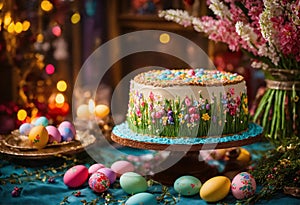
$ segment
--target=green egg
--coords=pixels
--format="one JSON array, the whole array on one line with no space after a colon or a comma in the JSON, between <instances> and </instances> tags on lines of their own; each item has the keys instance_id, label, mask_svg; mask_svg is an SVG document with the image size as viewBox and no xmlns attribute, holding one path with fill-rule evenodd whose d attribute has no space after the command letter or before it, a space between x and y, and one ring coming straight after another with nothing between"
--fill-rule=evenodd
<instances>
[{"instance_id":1,"label":"green egg","mask_svg":"<svg viewBox=\"0 0 300 205\"><path fill-rule=\"evenodd\" d=\"M134 172L125 172L120 178L120 183L121 187L126 193L130 194L134 194L146 191L148 187L145 178L139 174L138 174Z\"/></svg>"},{"instance_id":2,"label":"green egg","mask_svg":"<svg viewBox=\"0 0 300 205\"><path fill-rule=\"evenodd\" d=\"M126 201L125 205L142 205L140 204L147 205L156 205L157 203L156 199L154 195L149 193L139 193L137 194L136 194L132 196Z\"/></svg>"},{"instance_id":3,"label":"green egg","mask_svg":"<svg viewBox=\"0 0 300 205\"><path fill-rule=\"evenodd\" d=\"M174 183L174 187L175 191L179 193L184 196L191 196L199 193L200 189L202 185L201 181L195 177L193 176L185 175L187 176L182 176L175 181Z\"/></svg>"}]
</instances>

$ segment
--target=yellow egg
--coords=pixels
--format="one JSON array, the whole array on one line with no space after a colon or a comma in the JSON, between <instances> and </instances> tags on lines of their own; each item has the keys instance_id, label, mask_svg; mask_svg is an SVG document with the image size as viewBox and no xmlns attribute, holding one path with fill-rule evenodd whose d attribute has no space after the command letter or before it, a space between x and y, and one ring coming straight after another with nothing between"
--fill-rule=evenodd
<instances>
[{"instance_id":1,"label":"yellow egg","mask_svg":"<svg viewBox=\"0 0 300 205\"><path fill-rule=\"evenodd\" d=\"M77 117L82 119L86 119L89 118L90 114L89 108L87 104L84 104L80 105L77 109Z\"/></svg>"},{"instance_id":2,"label":"yellow egg","mask_svg":"<svg viewBox=\"0 0 300 205\"><path fill-rule=\"evenodd\" d=\"M208 202L216 202L226 197L228 194L230 190L231 183L229 179L227 177L221 176L216 176L206 181L202 186L200 190L200 197L204 200Z\"/></svg>"},{"instance_id":3,"label":"yellow egg","mask_svg":"<svg viewBox=\"0 0 300 205\"><path fill-rule=\"evenodd\" d=\"M48 142L49 136L47 131L45 127L41 125L33 127L31 130L30 130L28 138L33 146L34 147L38 148L42 148L46 146Z\"/></svg>"},{"instance_id":4,"label":"yellow egg","mask_svg":"<svg viewBox=\"0 0 300 205\"><path fill-rule=\"evenodd\" d=\"M109 113L110 111L109 107L107 105L99 104L101 105L97 105L95 108L95 113L97 117L102 118L106 117Z\"/></svg>"},{"instance_id":5,"label":"yellow egg","mask_svg":"<svg viewBox=\"0 0 300 205\"><path fill-rule=\"evenodd\" d=\"M250 162L251 158L251 156L250 152L243 148L240 148L241 153L240 154L237 158L237 162L238 161L242 162L246 164L249 162Z\"/></svg>"}]
</instances>

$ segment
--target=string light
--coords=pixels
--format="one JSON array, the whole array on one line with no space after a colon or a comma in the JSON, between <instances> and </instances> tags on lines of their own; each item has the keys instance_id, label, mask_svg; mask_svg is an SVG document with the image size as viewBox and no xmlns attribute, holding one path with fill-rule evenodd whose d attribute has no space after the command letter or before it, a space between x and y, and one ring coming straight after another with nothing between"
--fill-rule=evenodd
<instances>
[{"instance_id":1,"label":"string light","mask_svg":"<svg viewBox=\"0 0 300 205\"><path fill-rule=\"evenodd\" d=\"M14 31L14 24L15 23L11 22L8 27L7 30L9 33L13 33Z\"/></svg>"},{"instance_id":2,"label":"string light","mask_svg":"<svg viewBox=\"0 0 300 205\"><path fill-rule=\"evenodd\" d=\"M52 30L53 35L57 36L58 38L61 34L61 28L57 25L53 27Z\"/></svg>"},{"instance_id":3,"label":"string light","mask_svg":"<svg viewBox=\"0 0 300 205\"><path fill-rule=\"evenodd\" d=\"M63 94L59 93L58 93L55 98L55 102L58 104L63 104L65 102L65 98Z\"/></svg>"},{"instance_id":4,"label":"string light","mask_svg":"<svg viewBox=\"0 0 300 205\"><path fill-rule=\"evenodd\" d=\"M37 36L37 40L36 38L37 42L41 43L42 41L43 43L44 38L43 34L38 34Z\"/></svg>"},{"instance_id":5,"label":"string light","mask_svg":"<svg viewBox=\"0 0 300 205\"><path fill-rule=\"evenodd\" d=\"M23 30L23 26L21 22L17 22L14 26L14 31L17 33L21 33Z\"/></svg>"},{"instance_id":6,"label":"string light","mask_svg":"<svg viewBox=\"0 0 300 205\"><path fill-rule=\"evenodd\" d=\"M26 20L25 20L22 25L23 31L27 31L30 27L30 22Z\"/></svg>"},{"instance_id":7,"label":"string light","mask_svg":"<svg viewBox=\"0 0 300 205\"><path fill-rule=\"evenodd\" d=\"M7 12L4 17L4 25L7 26L10 24L12 19L11 18L10 12Z\"/></svg>"},{"instance_id":8,"label":"string light","mask_svg":"<svg viewBox=\"0 0 300 205\"><path fill-rule=\"evenodd\" d=\"M58 82L57 85L57 89L61 92L62 92L66 91L67 87L67 83L64 81L62 80Z\"/></svg>"}]
</instances>

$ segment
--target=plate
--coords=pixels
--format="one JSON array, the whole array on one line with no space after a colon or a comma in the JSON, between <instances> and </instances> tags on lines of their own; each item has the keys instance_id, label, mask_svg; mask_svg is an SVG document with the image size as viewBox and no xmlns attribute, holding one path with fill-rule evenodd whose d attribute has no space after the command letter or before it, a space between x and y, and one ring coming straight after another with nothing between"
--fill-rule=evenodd
<instances>
[{"instance_id":1,"label":"plate","mask_svg":"<svg viewBox=\"0 0 300 205\"><path fill-rule=\"evenodd\" d=\"M82 152L86 148L96 142L96 138L87 131L85 132L81 131L77 131L76 140L68 143L60 143L56 145L53 144L42 149L37 149L21 144L16 137L15 133L4 136L3 134L0 138L0 153L14 158L31 159L39 159L52 158L61 155L69 155L76 154Z\"/></svg>"}]
</instances>

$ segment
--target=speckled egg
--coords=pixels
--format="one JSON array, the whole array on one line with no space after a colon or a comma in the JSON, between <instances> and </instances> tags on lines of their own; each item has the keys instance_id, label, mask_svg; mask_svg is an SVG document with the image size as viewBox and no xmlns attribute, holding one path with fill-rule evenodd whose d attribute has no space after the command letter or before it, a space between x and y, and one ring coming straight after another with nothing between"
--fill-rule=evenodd
<instances>
[{"instance_id":1,"label":"speckled egg","mask_svg":"<svg viewBox=\"0 0 300 205\"><path fill-rule=\"evenodd\" d=\"M254 195L256 190L256 182L253 176L247 172L241 172L234 177L231 184L231 189L233 196L237 199L243 199L248 198Z\"/></svg>"},{"instance_id":2,"label":"speckled egg","mask_svg":"<svg viewBox=\"0 0 300 205\"><path fill-rule=\"evenodd\" d=\"M35 127L36 126L41 125L45 127L48 126L48 122L49 123L47 118L44 116L40 116L42 117L38 117L34 122Z\"/></svg>"},{"instance_id":3,"label":"speckled egg","mask_svg":"<svg viewBox=\"0 0 300 205\"><path fill-rule=\"evenodd\" d=\"M91 165L88 170L89 174L90 175L91 175L97 171L98 170L105 167L106 166L100 163L96 163L96 164Z\"/></svg>"},{"instance_id":4,"label":"speckled egg","mask_svg":"<svg viewBox=\"0 0 300 205\"><path fill-rule=\"evenodd\" d=\"M189 196L193 195L198 194L202 185L201 181L195 177L193 176L185 175L187 176L182 176L177 179L174 183L174 187L175 191L179 193L184 196Z\"/></svg>"},{"instance_id":5,"label":"speckled egg","mask_svg":"<svg viewBox=\"0 0 300 205\"><path fill-rule=\"evenodd\" d=\"M19 127L19 131L21 135L28 135L30 131L30 130L35 126L29 123L24 123Z\"/></svg>"},{"instance_id":6,"label":"speckled egg","mask_svg":"<svg viewBox=\"0 0 300 205\"><path fill-rule=\"evenodd\" d=\"M76 131L74 125L68 121L65 121L61 123L58 127L58 129L62 137L62 141L67 141L67 142L71 141L75 138L76 134Z\"/></svg>"},{"instance_id":7,"label":"speckled egg","mask_svg":"<svg viewBox=\"0 0 300 205\"><path fill-rule=\"evenodd\" d=\"M204 200L208 202L216 202L226 197L228 194L230 190L230 186L231 184L230 180L226 177L222 176L216 176L206 181L202 186L200 190L200 197Z\"/></svg>"},{"instance_id":8,"label":"speckled egg","mask_svg":"<svg viewBox=\"0 0 300 205\"><path fill-rule=\"evenodd\" d=\"M139 193L134 195L129 198L128 199L125 203L125 205L156 205L158 204L154 195L153 194L142 192L144 193Z\"/></svg>"},{"instance_id":9,"label":"speckled egg","mask_svg":"<svg viewBox=\"0 0 300 205\"><path fill-rule=\"evenodd\" d=\"M29 133L28 138L30 141L33 147L35 147L39 149L45 147L47 145L49 137L48 133L45 127L41 125L40 125L32 128Z\"/></svg>"},{"instance_id":10,"label":"speckled egg","mask_svg":"<svg viewBox=\"0 0 300 205\"><path fill-rule=\"evenodd\" d=\"M94 191L98 193L100 193L104 192L109 189L110 183L109 179L103 173L97 172L93 174L92 174L90 178L89 179L89 187Z\"/></svg>"},{"instance_id":11,"label":"speckled egg","mask_svg":"<svg viewBox=\"0 0 300 205\"><path fill-rule=\"evenodd\" d=\"M76 188L81 186L87 181L88 175L88 169L83 165L76 165L67 170L65 174L64 175L63 180L66 185L71 188Z\"/></svg>"},{"instance_id":12,"label":"speckled egg","mask_svg":"<svg viewBox=\"0 0 300 205\"><path fill-rule=\"evenodd\" d=\"M106 175L108 178L110 182L110 184L113 184L116 180L117 176L116 174L112 169L108 168L101 168L96 172L100 172Z\"/></svg>"},{"instance_id":13,"label":"speckled egg","mask_svg":"<svg viewBox=\"0 0 300 205\"><path fill-rule=\"evenodd\" d=\"M61 135L57 128L54 126L50 125L46 127L46 129L48 132L49 138L48 143L60 143L62 139Z\"/></svg>"},{"instance_id":14,"label":"speckled egg","mask_svg":"<svg viewBox=\"0 0 300 205\"><path fill-rule=\"evenodd\" d=\"M148 187L145 178L139 174L138 174L134 172L125 172L120 178L120 185L123 190L127 193L130 194L134 194L146 191Z\"/></svg>"},{"instance_id":15,"label":"speckled egg","mask_svg":"<svg viewBox=\"0 0 300 205\"><path fill-rule=\"evenodd\" d=\"M114 162L111 166L111 168L117 175L117 177L119 177L123 174L127 172L133 172L135 170L134 166L131 162L123 160L122 160Z\"/></svg>"}]
</instances>

